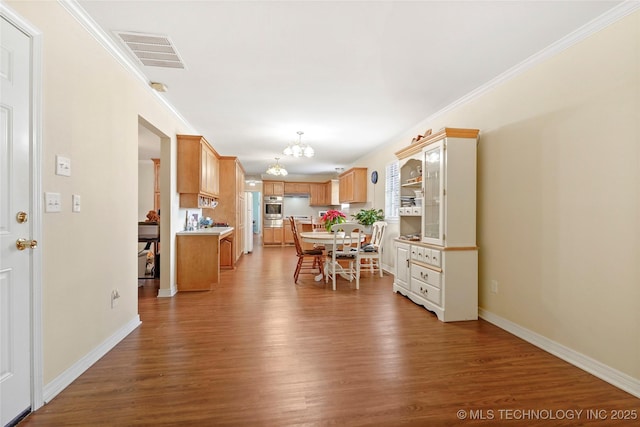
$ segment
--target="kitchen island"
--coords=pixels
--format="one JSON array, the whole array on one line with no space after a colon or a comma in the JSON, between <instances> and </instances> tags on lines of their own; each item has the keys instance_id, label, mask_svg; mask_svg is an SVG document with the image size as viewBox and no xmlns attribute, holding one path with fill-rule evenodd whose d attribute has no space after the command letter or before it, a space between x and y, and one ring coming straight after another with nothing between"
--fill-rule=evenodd
<instances>
[{"instance_id":1,"label":"kitchen island","mask_svg":"<svg viewBox=\"0 0 640 427\"><path fill-rule=\"evenodd\" d=\"M228 259L232 257L234 248L233 233L234 227L213 227L175 233L177 237L176 243L177 261L177 291L196 291L211 290L213 285L219 282L221 267L228 265Z\"/></svg>"}]
</instances>

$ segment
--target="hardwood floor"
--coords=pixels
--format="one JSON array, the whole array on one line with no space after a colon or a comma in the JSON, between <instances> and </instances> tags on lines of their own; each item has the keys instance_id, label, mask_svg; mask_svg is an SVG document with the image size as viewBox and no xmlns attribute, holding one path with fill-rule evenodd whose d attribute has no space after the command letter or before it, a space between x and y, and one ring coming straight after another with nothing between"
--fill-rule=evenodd
<instances>
[{"instance_id":1,"label":"hardwood floor","mask_svg":"<svg viewBox=\"0 0 640 427\"><path fill-rule=\"evenodd\" d=\"M482 320L443 324L431 313L391 291L392 277L386 274L383 279L364 273L357 291L354 283L339 280L337 292L328 284L314 282L312 275L301 275L297 286L293 282L296 259L294 248L256 248L253 254L243 256L235 271L223 271L222 282L209 292L180 293L173 298L156 298L157 282L147 280L139 292L139 310L143 324L48 404L22 421L21 426L171 425L198 426L218 425L261 426L336 425L340 426L455 425L632 425L627 421L612 420L613 410L640 412L640 400Z\"/></svg>"}]
</instances>

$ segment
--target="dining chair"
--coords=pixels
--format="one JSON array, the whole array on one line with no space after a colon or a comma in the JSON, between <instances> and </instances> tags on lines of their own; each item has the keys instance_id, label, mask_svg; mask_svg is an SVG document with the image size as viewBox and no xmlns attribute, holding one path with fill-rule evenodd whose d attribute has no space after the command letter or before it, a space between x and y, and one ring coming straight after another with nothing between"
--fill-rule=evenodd
<instances>
[{"instance_id":1,"label":"dining chair","mask_svg":"<svg viewBox=\"0 0 640 427\"><path fill-rule=\"evenodd\" d=\"M297 262L296 269L294 273L294 283L297 283L298 279L300 273L319 274L314 271L316 268L324 278L323 261L323 251L318 249L303 250L298 233L297 225L295 220L293 217L289 217L291 227L297 254Z\"/></svg>"},{"instance_id":2,"label":"dining chair","mask_svg":"<svg viewBox=\"0 0 640 427\"><path fill-rule=\"evenodd\" d=\"M359 247L362 240L362 225L354 222L352 223L345 223L335 224L330 228L333 235L333 243L331 248L329 248L325 259L325 272L326 270L325 282L328 283L329 275L332 278L333 290L336 290L336 276L339 275L352 282L355 277L356 283L356 289L359 289L360 267L360 254ZM338 262L340 261L348 261L348 268Z\"/></svg>"},{"instance_id":3,"label":"dining chair","mask_svg":"<svg viewBox=\"0 0 640 427\"><path fill-rule=\"evenodd\" d=\"M317 219L312 216L311 217L312 231L326 231L325 226L322 220L322 218L317 218Z\"/></svg>"},{"instance_id":4,"label":"dining chair","mask_svg":"<svg viewBox=\"0 0 640 427\"><path fill-rule=\"evenodd\" d=\"M368 268L372 275L375 271L379 271L380 277L383 277L382 265L381 261L383 240L385 231L388 223L384 221L377 221L372 224L372 234L370 242L361 246L359 254L360 259L364 261L362 267Z\"/></svg>"},{"instance_id":5,"label":"dining chair","mask_svg":"<svg viewBox=\"0 0 640 427\"><path fill-rule=\"evenodd\" d=\"M320 218L315 219L313 215L310 218L312 231L317 232L322 232L326 231L324 224ZM317 243L313 245L313 248L316 249L324 251L326 249L324 244Z\"/></svg>"}]
</instances>

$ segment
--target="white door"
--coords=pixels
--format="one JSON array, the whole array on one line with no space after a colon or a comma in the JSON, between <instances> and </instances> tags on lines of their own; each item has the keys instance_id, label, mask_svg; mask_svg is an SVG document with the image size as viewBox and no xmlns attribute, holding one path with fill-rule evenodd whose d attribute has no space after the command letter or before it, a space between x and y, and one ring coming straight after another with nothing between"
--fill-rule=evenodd
<instances>
[{"instance_id":1,"label":"white door","mask_svg":"<svg viewBox=\"0 0 640 427\"><path fill-rule=\"evenodd\" d=\"M30 292L32 280L31 264L33 251L29 244L32 238L32 207L30 203L31 176L30 163L30 38L0 16L0 81L0 236L1 255L0 267L0 425L5 425L31 407L31 325ZM18 239L25 239L25 250L19 250L17 246Z\"/></svg>"}]
</instances>

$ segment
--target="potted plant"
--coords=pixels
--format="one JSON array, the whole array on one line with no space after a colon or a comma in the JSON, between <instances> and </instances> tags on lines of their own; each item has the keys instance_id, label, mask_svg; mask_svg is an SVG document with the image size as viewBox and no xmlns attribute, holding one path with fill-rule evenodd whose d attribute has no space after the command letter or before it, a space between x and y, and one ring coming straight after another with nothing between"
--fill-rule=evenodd
<instances>
[{"instance_id":1,"label":"potted plant","mask_svg":"<svg viewBox=\"0 0 640 427\"><path fill-rule=\"evenodd\" d=\"M346 216L343 212L336 210L328 210L322 217L322 221L323 221L326 229L329 233L331 231L331 227L335 224L342 223L346 222Z\"/></svg>"},{"instance_id":2,"label":"potted plant","mask_svg":"<svg viewBox=\"0 0 640 427\"><path fill-rule=\"evenodd\" d=\"M384 219L384 214L382 209L376 209L373 208L369 209L362 209L357 213L351 216L359 223L365 226L365 233L367 230L370 232L371 227L374 222L379 221Z\"/></svg>"}]
</instances>

